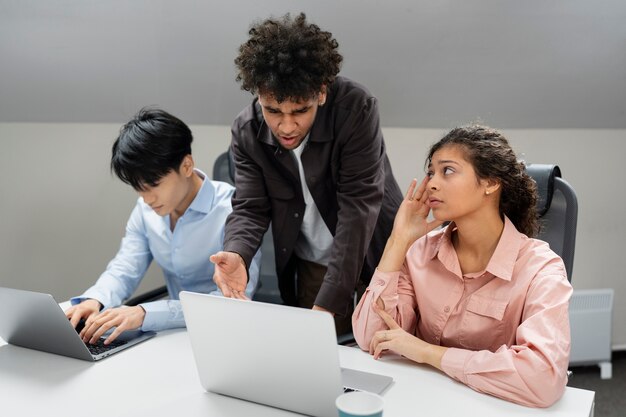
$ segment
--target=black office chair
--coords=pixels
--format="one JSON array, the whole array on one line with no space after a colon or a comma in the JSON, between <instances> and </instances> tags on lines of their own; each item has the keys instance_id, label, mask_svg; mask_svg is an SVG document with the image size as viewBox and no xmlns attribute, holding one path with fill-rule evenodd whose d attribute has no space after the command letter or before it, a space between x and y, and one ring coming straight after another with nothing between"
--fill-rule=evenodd
<instances>
[{"instance_id":1,"label":"black office chair","mask_svg":"<svg viewBox=\"0 0 626 417\"><path fill-rule=\"evenodd\" d=\"M543 164L528 164L526 168L527 173L534 179L537 185L539 197L537 204L537 210L540 216L541 228L537 238L548 242L551 249L563 259L568 279L571 284L572 276L577 224L578 206L576 193L571 185L561 178L561 171L557 165ZM568 369L567 374L568 378L572 378L572 371Z\"/></svg>"},{"instance_id":2,"label":"black office chair","mask_svg":"<svg viewBox=\"0 0 626 417\"><path fill-rule=\"evenodd\" d=\"M125 305L130 306L135 306L140 304L149 302L154 301L165 298L168 294L167 287L164 285L154 289L138 295L129 299L125 303Z\"/></svg>"},{"instance_id":3,"label":"black office chair","mask_svg":"<svg viewBox=\"0 0 626 417\"><path fill-rule=\"evenodd\" d=\"M537 184L539 199L537 205L537 210L540 216L541 231L536 237L549 243L551 249L563 259L566 268L568 279L571 283L572 276L576 236L578 208L576 193L570 184L561 177L561 170L557 165L541 164L527 164L526 172L534 179Z\"/></svg>"}]
</instances>

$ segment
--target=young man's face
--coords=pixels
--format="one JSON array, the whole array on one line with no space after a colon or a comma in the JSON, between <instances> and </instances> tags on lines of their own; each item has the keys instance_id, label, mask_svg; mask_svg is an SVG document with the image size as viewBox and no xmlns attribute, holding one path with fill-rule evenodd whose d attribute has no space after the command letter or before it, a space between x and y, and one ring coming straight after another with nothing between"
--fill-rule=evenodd
<instances>
[{"instance_id":1,"label":"young man's face","mask_svg":"<svg viewBox=\"0 0 626 417\"><path fill-rule=\"evenodd\" d=\"M279 104L271 94L259 94L258 99L262 109L263 116L265 120L281 147L290 150L297 148L302 142L310 130L314 122L317 112L318 106L323 105L326 99L326 92L320 92L317 96L307 100L292 101L287 99Z\"/></svg>"},{"instance_id":2,"label":"young man's face","mask_svg":"<svg viewBox=\"0 0 626 417\"><path fill-rule=\"evenodd\" d=\"M184 160L178 171L173 170L161 178L155 186L150 186L146 185L144 191L138 191L138 193L149 206L160 216L165 216L172 213L175 210L184 212L189 204L189 195L192 187L189 180L190 175L193 175L193 163L188 167L189 163Z\"/></svg>"}]
</instances>

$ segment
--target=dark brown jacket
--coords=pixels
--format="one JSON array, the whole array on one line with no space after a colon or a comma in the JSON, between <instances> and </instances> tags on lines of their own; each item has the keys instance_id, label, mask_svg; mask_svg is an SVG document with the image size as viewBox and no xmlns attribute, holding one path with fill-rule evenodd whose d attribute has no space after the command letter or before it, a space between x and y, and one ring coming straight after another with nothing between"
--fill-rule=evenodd
<instances>
[{"instance_id":1,"label":"dark brown jacket","mask_svg":"<svg viewBox=\"0 0 626 417\"><path fill-rule=\"evenodd\" d=\"M329 88L325 105L318 108L306 148L301 157L308 187L323 219L334 238L327 273L314 304L344 316L359 278L365 283L369 281L379 261L392 228L394 216L403 197L392 173L380 127L377 101L364 87L346 78L338 77ZM231 151L235 162L235 193L232 200L233 211L226 220L224 250L238 252L249 266L271 221L274 240L276 268L282 299L289 305L296 305L294 248L300 229L305 207L297 164L292 153L280 147L262 117L260 107L256 99L233 122Z\"/></svg>"}]
</instances>

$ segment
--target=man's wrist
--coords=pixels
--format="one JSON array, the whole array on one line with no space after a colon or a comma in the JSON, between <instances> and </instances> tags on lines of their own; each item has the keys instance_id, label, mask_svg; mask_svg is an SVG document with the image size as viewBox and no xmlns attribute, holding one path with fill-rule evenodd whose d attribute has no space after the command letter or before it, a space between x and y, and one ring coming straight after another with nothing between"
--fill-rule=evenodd
<instances>
[{"instance_id":1,"label":"man's wrist","mask_svg":"<svg viewBox=\"0 0 626 417\"><path fill-rule=\"evenodd\" d=\"M93 302L90 304L94 304L95 302L95 305L98 309L98 311L101 311L103 307L103 304L97 300L92 298L89 298L84 301L84 302L88 302L86 301Z\"/></svg>"},{"instance_id":2,"label":"man's wrist","mask_svg":"<svg viewBox=\"0 0 626 417\"><path fill-rule=\"evenodd\" d=\"M245 261L242 256L242 255L238 254L240 253L235 252L231 252L235 254L236 254L241 264L247 269L247 265Z\"/></svg>"},{"instance_id":3,"label":"man's wrist","mask_svg":"<svg viewBox=\"0 0 626 417\"><path fill-rule=\"evenodd\" d=\"M146 314L146 310L141 304L136 306L137 307L141 317L142 323L145 318Z\"/></svg>"}]
</instances>

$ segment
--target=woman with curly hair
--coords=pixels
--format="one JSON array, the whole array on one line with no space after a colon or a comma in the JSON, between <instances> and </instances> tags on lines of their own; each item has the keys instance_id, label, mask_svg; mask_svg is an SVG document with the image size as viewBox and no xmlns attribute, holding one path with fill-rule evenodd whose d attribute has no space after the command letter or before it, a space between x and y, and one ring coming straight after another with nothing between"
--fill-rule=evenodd
<instances>
[{"instance_id":1,"label":"woman with curly hair","mask_svg":"<svg viewBox=\"0 0 626 417\"><path fill-rule=\"evenodd\" d=\"M342 61L337 42L330 33L307 21L304 13L293 17L288 14L278 19L268 19L253 26L235 61L242 89L250 92L256 97L233 122L231 152L234 160L236 193L233 199L233 212L226 222L225 251L211 256L217 266L214 278L225 296L241 298L246 282L246 269L271 222L274 241L276 267L281 295L285 304L328 311L342 319L336 321L337 333L350 332L355 290L363 291L380 258L402 196L392 173L380 127L377 100L360 84L338 75Z\"/></svg>"},{"instance_id":2,"label":"woman with curly hair","mask_svg":"<svg viewBox=\"0 0 626 417\"><path fill-rule=\"evenodd\" d=\"M535 206L537 199L536 186L504 137L498 131L482 126L455 128L432 147L427 158L428 172L420 186L413 181L399 209L384 253L370 284L353 315L355 337L360 347L379 358L390 350L419 363L429 364L476 390L529 406L547 407L559 399L566 385L570 345L568 305L572 291L563 262L546 243L532 238L539 228ZM445 221L452 222L442 229L432 231Z\"/></svg>"}]
</instances>

